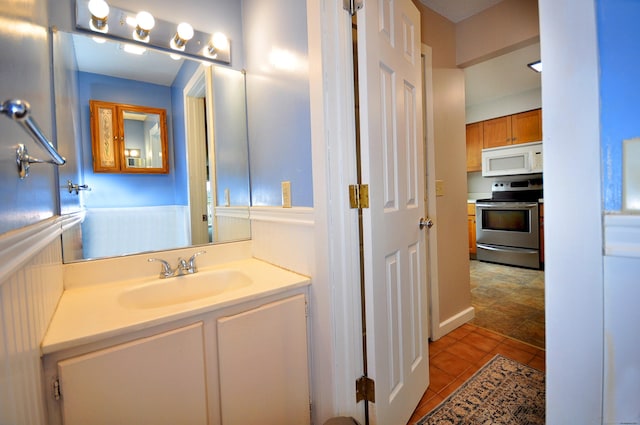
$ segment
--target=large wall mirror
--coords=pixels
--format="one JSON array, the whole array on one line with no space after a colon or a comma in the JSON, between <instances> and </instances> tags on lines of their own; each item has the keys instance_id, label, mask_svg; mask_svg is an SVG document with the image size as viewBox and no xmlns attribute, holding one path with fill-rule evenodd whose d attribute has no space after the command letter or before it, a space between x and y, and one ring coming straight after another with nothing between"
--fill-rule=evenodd
<instances>
[{"instance_id":1,"label":"large wall mirror","mask_svg":"<svg viewBox=\"0 0 640 425\"><path fill-rule=\"evenodd\" d=\"M122 43L79 34L69 34L58 31L54 35L54 86L57 100L63 92L64 107L57 103L56 118L59 129L66 125L73 134L75 146L73 154L66 154L77 161L77 179L91 189L78 192L78 203L69 209L84 211L81 234L63 234L63 259L67 262L178 248L204 244L250 239L249 208L250 198L245 86L245 76L242 72L148 49L141 54L128 53ZM135 171L123 174L95 172L93 166L90 106L91 100L123 105L135 105L166 111L166 152L160 151L161 161L166 161L167 172L155 173L138 172L143 165L138 152L124 151L138 148L123 145L119 158ZM132 115L138 111L124 109L126 119L141 119ZM62 210L68 209L63 198Z\"/></svg>"}]
</instances>

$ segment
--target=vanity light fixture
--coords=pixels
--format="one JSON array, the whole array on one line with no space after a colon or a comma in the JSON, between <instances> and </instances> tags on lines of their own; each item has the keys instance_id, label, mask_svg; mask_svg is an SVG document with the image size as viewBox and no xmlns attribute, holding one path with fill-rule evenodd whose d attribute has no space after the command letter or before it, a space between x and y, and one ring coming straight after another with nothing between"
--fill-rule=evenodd
<instances>
[{"instance_id":1,"label":"vanity light fixture","mask_svg":"<svg viewBox=\"0 0 640 425\"><path fill-rule=\"evenodd\" d=\"M151 30L155 25L155 19L150 13L145 11L140 11L136 16L136 27L133 33L133 36L136 40L147 43L149 42L149 35Z\"/></svg>"},{"instance_id":2,"label":"vanity light fixture","mask_svg":"<svg viewBox=\"0 0 640 425\"><path fill-rule=\"evenodd\" d=\"M90 13L91 17L89 24L91 28L95 31L104 33L108 32L108 24L107 24L109 12L109 5L103 0L90 0L88 4L88 9Z\"/></svg>"},{"instance_id":3,"label":"vanity light fixture","mask_svg":"<svg viewBox=\"0 0 640 425\"><path fill-rule=\"evenodd\" d=\"M231 64L231 41L221 33L208 33L199 31L187 22L175 23L152 16L153 11L133 11L107 4L107 0L75 0L76 5L75 28L82 32L126 43L154 49L210 63ZM112 24L107 26L107 19Z\"/></svg>"},{"instance_id":4,"label":"vanity light fixture","mask_svg":"<svg viewBox=\"0 0 640 425\"><path fill-rule=\"evenodd\" d=\"M536 72L541 73L542 71L542 65L541 60L540 60L527 64L527 66Z\"/></svg>"},{"instance_id":5,"label":"vanity light fixture","mask_svg":"<svg viewBox=\"0 0 640 425\"><path fill-rule=\"evenodd\" d=\"M176 33L170 42L170 46L175 50L184 51L187 42L193 38L194 34L194 30L192 26L185 22L181 22L183 23L178 24Z\"/></svg>"}]
</instances>

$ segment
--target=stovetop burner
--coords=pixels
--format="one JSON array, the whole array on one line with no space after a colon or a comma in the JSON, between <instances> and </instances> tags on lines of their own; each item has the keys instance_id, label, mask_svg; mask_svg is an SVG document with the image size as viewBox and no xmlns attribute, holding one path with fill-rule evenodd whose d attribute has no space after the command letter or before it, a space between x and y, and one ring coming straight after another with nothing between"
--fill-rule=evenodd
<instances>
[{"instance_id":1,"label":"stovetop burner","mask_svg":"<svg viewBox=\"0 0 640 425\"><path fill-rule=\"evenodd\" d=\"M516 202L531 201L537 201L543 197L543 184L541 176L533 179L510 181L494 181L492 185L492 199L479 200L484 202L493 201L512 201Z\"/></svg>"}]
</instances>

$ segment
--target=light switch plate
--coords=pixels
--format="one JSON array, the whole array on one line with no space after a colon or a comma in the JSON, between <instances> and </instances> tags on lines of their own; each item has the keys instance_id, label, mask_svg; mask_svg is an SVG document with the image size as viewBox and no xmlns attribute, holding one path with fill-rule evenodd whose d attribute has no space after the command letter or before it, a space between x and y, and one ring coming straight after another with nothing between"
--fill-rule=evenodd
<instances>
[{"instance_id":1,"label":"light switch plate","mask_svg":"<svg viewBox=\"0 0 640 425\"><path fill-rule=\"evenodd\" d=\"M230 206L230 192L228 188L227 187L224 191L224 194L225 206Z\"/></svg>"},{"instance_id":2,"label":"light switch plate","mask_svg":"<svg viewBox=\"0 0 640 425\"><path fill-rule=\"evenodd\" d=\"M289 181L284 181L281 183L282 193L282 206L285 208L290 208L292 207L291 202L291 186Z\"/></svg>"},{"instance_id":3,"label":"light switch plate","mask_svg":"<svg viewBox=\"0 0 640 425\"><path fill-rule=\"evenodd\" d=\"M444 188L444 181L442 180L436 180L436 196L444 196L445 189Z\"/></svg>"}]
</instances>

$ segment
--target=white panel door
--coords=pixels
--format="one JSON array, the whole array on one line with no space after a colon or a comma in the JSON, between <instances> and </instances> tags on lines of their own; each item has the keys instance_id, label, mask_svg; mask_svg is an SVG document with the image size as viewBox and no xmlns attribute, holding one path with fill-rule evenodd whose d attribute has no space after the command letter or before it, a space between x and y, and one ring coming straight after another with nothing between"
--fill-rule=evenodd
<instances>
[{"instance_id":1,"label":"white panel door","mask_svg":"<svg viewBox=\"0 0 640 425\"><path fill-rule=\"evenodd\" d=\"M365 302L367 319L368 376L375 380L375 403L368 403L373 424L406 424L429 383L428 367L426 277L426 231L420 229L419 223L425 212L424 195L424 151L423 140L420 14L410 0L376 0L366 2L357 17L361 131L362 182L369 185L370 207L363 210Z\"/></svg>"},{"instance_id":2,"label":"white panel door","mask_svg":"<svg viewBox=\"0 0 640 425\"><path fill-rule=\"evenodd\" d=\"M165 425L185 424L202 425L207 424L203 328L202 322L189 326L65 360L58 363L59 380L61 385L63 421L65 425L137 425L144 424Z\"/></svg>"}]
</instances>

